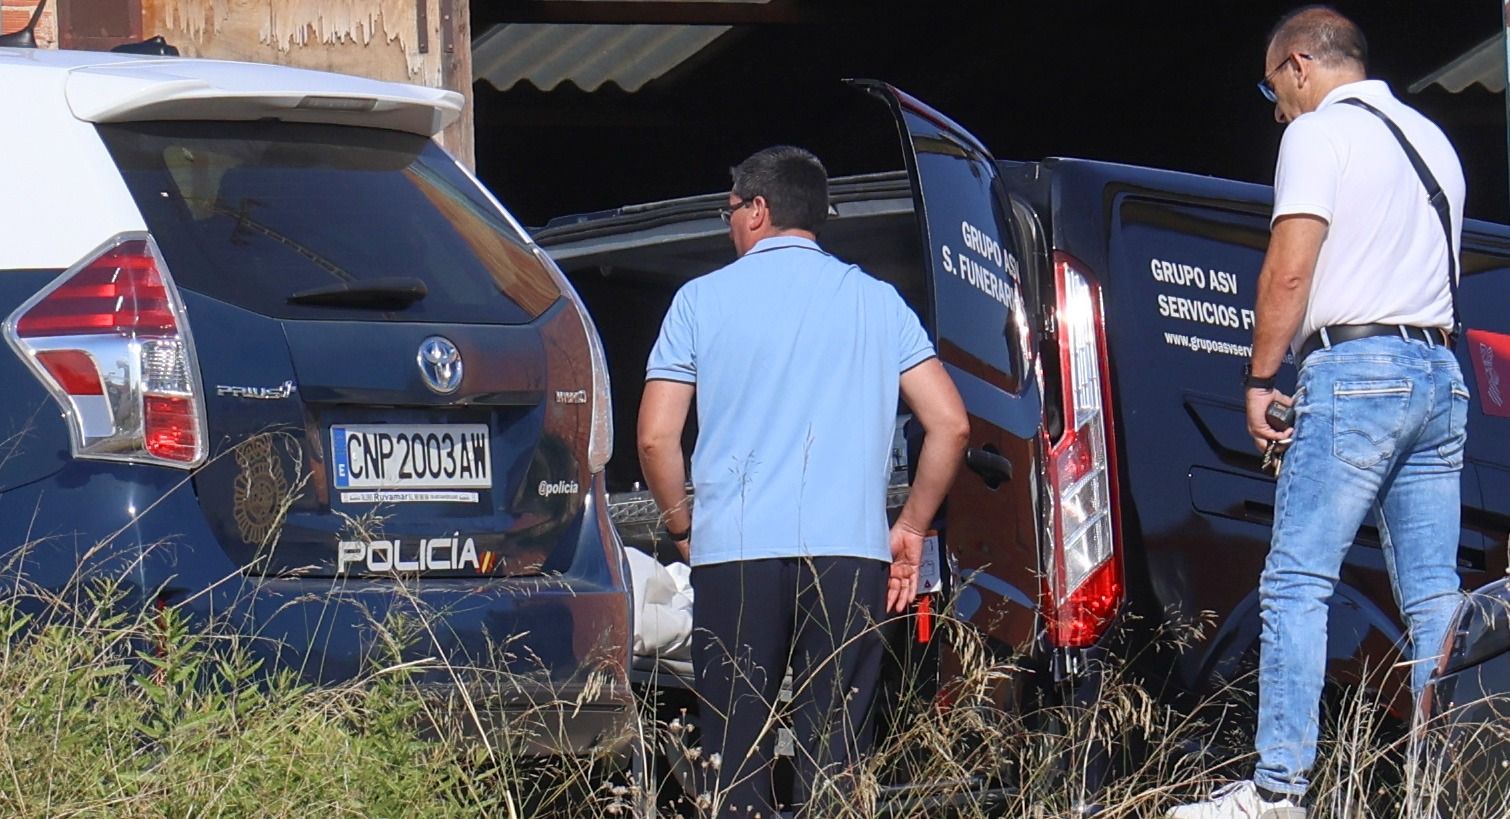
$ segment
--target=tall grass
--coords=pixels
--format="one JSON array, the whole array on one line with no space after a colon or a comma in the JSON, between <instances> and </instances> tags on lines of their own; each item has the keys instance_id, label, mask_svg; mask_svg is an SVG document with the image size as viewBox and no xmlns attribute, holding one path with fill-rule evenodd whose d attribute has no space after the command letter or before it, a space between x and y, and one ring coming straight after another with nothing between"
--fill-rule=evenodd
<instances>
[{"instance_id":1,"label":"tall grass","mask_svg":"<svg viewBox=\"0 0 1510 819\"><path fill-rule=\"evenodd\" d=\"M247 648L250 638L213 627L192 629L172 608L130 612L111 583L91 583L76 604L38 609L28 597L0 603L0 817L270 817L303 816L419 817L530 816L570 799L581 815L601 815L616 798L599 787L600 760L563 759L551 764L528 763L519 751L525 742L550 743L550 737L511 735L522 719L516 711L490 725L491 740L415 679L424 665L395 660L420 624L384 623L380 650L366 675L339 686L314 686L301 682L292 671L264 668ZM452 669L459 690L485 690L475 669ZM541 702L541 713L559 713L562 703ZM549 720L533 719L531 731L549 730Z\"/></svg>"},{"instance_id":2,"label":"tall grass","mask_svg":"<svg viewBox=\"0 0 1510 819\"><path fill-rule=\"evenodd\" d=\"M1097 697L1085 704L1002 708L1002 692L1026 670L991 654L977 632L967 624L949 620L942 631L963 672L943 698L948 704L906 697L896 706L906 714L858 772L816 787L828 798L818 816L848 819L877 816L1026 817L1158 817L1175 804L1205 797L1212 788L1252 775L1255 679L1251 670L1191 708L1162 703L1123 659L1113 658L1096 670L1108 680ZM1488 723L1411 725L1409 716L1389 712L1399 671L1381 667L1365 675L1361 685L1333 693L1324 705L1318 760L1309 797L1312 817L1415 819L1510 817L1510 758L1504 758L1506 745L1492 746L1510 737L1510 696L1489 704L1501 718ZM662 802L661 815L698 816L721 796L705 791ZM1204 623L1171 629L1157 638L1167 650L1182 650L1200 636ZM677 742L689 732L664 718L655 739L678 753ZM694 765L707 765L694 748L682 748ZM686 783L662 781L678 792ZM912 782L906 789L884 786Z\"/></svg>"},{"instance_id":3,"label":"tall grass","mask_svg":"<svg viewBox=\"0 0 1510 819\"><path fill-rule=\"evenodd\" d=\"M706 770L714 763L695 749L696 704L658 713L647 695L640 730L647 762L625 770L626 760L524 757L521 738L504 729L482 741L415 681L420 666L398 662L399 648L424 634L425 623L384 623L388 652L379 652L363 677L338 686L312 687L286 671L261 667L241 634L187 625L172 609L130 612L109 583L94 583L64 614L6 601L0 608L0 815L21 817L500 816L697 816L721 798L669 769ZM1120 664L1104 669L1110 681L1092 703L1022 710L1001 708L1002 694L1027 672L993 653L968 625L951 622L941 632L962 671L940 708L936 701L904 696L896 726L858 772L819 785L826 818L917 815L1061 817L1097 810L1110 817L1160 816L1169 805L1251 771L1251 715L1245 711L1246 678L1193 711L1166 706ZM1429 727L1412 736L1364 686L1337 700L1328 714L1313 793L1315 817L1505 817L1506 778L1444 793L1443 787L1472 760L1440 757L1441 729ZM453 670L461 692L485 682L473 669ZM1111 779L1098 787L1092 773L1101 759L1110 759ZM544 702L541 713L571 714L571 702ZM1504 737L1505 723L1482 725L1483 737ZM492 707L479 695L471 706L480 713ZM921 787L886 790L905 781ZM991 788L992 803L975 798Z\"/></svg>"}]
</instances>

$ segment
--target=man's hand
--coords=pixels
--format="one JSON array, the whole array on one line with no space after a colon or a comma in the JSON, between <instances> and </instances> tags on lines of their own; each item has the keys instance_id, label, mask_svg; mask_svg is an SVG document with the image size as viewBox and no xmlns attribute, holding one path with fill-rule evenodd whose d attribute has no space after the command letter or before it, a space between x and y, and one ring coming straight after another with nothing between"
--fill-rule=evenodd
<instances>
[{"instance_id":1,"label":"man's hand","mask_svg":"<svg viewBox=\"0 0 1510 819\"><path fill-rule=\"evenodd\" d=\"M888 580L887 611L896 614L904 613L916 595L923 544L923 534L899 520L890 530L890 548L892 559Z\"/></svg>"},{"instance_id":2,"label":"man's hand","mask_svg":"<svg viewBox=\"0 0 1510 819\"><path fill-rule=\"evenodd\" d=\"M1288 442L1294 430L1279 431L1271 426L1266 414L1270 402L1277 401L1286 406L1293 405L1293 398L1274 390L1246 389L1246 414L1248 431L1258 451L1263 453L1271 442Z\"/></svg>"},{"instance_id":3,"label":"man's hand","mask_svg":"<svg viewBox=\"0 0 1510 819\"><path fill-rule=\"evenodd\" d=\"M673 541L673 544L677 549L681 556L684 563L690 564L691 536L681 541Z\"/></svg>"}]
</instances>

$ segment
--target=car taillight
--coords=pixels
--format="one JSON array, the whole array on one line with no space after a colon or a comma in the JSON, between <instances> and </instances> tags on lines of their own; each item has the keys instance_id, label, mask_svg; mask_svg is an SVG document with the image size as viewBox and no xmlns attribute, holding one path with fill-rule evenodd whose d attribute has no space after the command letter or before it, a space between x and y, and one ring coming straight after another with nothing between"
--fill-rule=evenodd
<instances>
[{"instance_id":1,"label":"car taillight","mask_svg":"<svg viewBox=\"0 0 1510 819\"><path fill-rule=\"evenodd\" d=\"M1109 394L1104 323L1099 288L1072 258L1056 252L1057 325L1066 427L1060 439L1047 445L1054 536L1046 546L1044 582L1045 618L1049 640L1057 647L1084 647L1093 644L1106 631L1123 600L1124 586L1120 552L1120 530L1113 427L1105 399Z\"/></svg>"},{"instance_id":2,"label":"car taillight","mask_svg":"<svg viewBox=\"0 0 1510 819\"><path fill-rule=\"evenodd\" d=\"M203 461L205 452L204 412L191 337L179 295L155 242L145 232L117 235L20 306L4 323L6 339L62 406L71 429L74 457L193 467Z\"/></svg>"},{"instance_id":3,"label":"car taillight","mask_svg":"<svg viewBox=\"0 0 1510 819\"><path fill-rule=\"evenodd\" d=\"M537 245L534 250L538 260L549 272L563 294L573 302L587 339L591 370L592 389L591 402L591 426L589 435L588 458L590 473L597 473L605 468L612 454L613 444L612 410L608 369L601 339L583 301L553 259Z\"/></svg>"}]
</instances>

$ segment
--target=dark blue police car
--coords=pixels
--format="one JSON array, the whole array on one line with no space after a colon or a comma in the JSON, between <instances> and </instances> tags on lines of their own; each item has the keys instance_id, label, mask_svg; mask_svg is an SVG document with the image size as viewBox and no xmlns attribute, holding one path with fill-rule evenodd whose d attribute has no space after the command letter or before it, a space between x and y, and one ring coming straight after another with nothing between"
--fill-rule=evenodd
<instances>
[{"instance_id":1,"label":"dark blue police car","mask_svg":"<svg viewBox=\"0 0 1510 819\"><path fill-rule=\"evenodd\" d=\"M627 742L629 602L618 541L604 509L602 474L611 446L607 377L596 332L568 282L502 207L430 137L459 115L463 100L453 93L275 66L0 48L0 86L28 91L6 97L10 127L0 129L0 151L14 159L0 179L0 198L10 204L0 225L0 309L9 348L1 356L0 552L21 606L38 611L96 578L118 582L128 609L173 608L194 623L244 634L268 668L293 668L319 684L347 680L371 670L385 625L401 620L422 625L397 659L418 661L418 680L447 697L465 683L476 713L549 715L551 703L572 703L544 750L581 752Z\"/></svg>"}]
</instances>

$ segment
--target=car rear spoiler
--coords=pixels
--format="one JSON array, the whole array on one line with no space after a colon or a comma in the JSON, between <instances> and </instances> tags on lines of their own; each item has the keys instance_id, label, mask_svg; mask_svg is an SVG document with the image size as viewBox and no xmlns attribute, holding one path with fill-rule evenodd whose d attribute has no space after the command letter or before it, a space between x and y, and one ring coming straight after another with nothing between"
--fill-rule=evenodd
<instances>
[{"instance_id":1,"label":"car rear spoiler","mask_svg":"<svg viewBox=\"0 0 1510 819\"><path fill-rule=\"evenodd\" d=\"M460 117L464 97L453 91L271 65L174 58L97 64L72 70L65 93L73 115L88 122L103 123L162 120L220 120L247 121L271 118L286 121L374 127L432 136Z\"/></svg>"}]
</instances>

